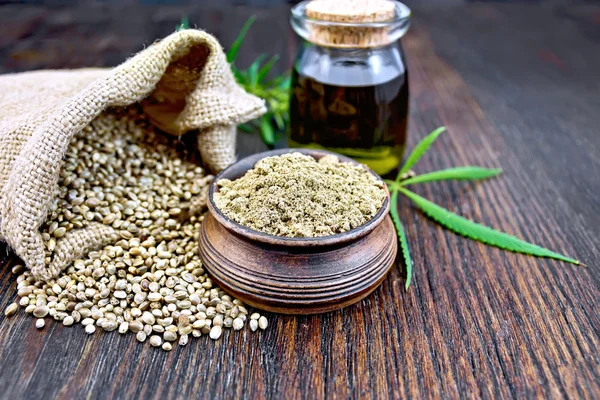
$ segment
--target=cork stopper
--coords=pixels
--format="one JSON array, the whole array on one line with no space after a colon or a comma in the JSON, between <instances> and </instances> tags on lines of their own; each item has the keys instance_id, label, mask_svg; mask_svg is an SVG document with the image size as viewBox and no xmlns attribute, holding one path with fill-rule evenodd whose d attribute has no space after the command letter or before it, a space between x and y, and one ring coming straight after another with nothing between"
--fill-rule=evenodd
<instances>
[{"instance_id":1,"label":"cork stopper","mask_svg":"<svg viewBox=\"0 0 600 400\"><path fill-rule=\"evenodd\" d=\"M396 2L389 0L313 0L308 2L305 9L306 17L316 20L309 29L309 40L316 44L331 47L342 47L364 48L381 46L388 44L392 41L388 33L388 27L385 22L392 21L396 15ZM327 23L318 23L322 21Z\"/></svg>"}]
</instances>

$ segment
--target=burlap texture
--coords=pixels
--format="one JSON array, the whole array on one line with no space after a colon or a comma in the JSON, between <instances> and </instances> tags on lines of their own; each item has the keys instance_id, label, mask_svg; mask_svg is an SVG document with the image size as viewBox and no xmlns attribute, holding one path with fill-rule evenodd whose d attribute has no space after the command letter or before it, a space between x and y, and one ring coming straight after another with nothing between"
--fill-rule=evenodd
<instances>
[{"instance_id":1,"label":"burlap texture","mask_svg":"<svg viewBox=\"0 0 600 400\"><path fill-rule=\"evenodd\" d=\"M0 239L5 240L23 260L37 278L48 279L56 275L76 258L91 250L116 240L116 234L111 227L98 224L82 229L71 231L57 243L54 257L49 265L44 265L44 248L39 230L45 219L56 188L65 153L73 136L79 132L104 110L109 107L130 105L139 101L153 123L166 132L177 135L193 130L198 130L198 146L204 161L214 172L219 171L235 160L235 125L257 117L266 111L262 100L248 94L236 84L221 47L214 37L200 30L183 30L155 43L114 69L86 69L66 71L44 71L0 76Z\"/></svg>"}]
</instances>

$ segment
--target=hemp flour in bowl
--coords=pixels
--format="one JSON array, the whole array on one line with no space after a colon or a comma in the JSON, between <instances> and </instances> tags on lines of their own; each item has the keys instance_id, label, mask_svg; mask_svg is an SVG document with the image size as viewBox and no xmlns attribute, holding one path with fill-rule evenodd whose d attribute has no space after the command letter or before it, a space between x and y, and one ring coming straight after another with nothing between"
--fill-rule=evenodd
<instances>
[{"instance_id":1,"label":"hemp flour in bowl","mask_svg":"<svg viewBox=\"0 0 600 400\"><path fill-rule=\"evenodd\" d=\"M380 177L356 161L341 155L318 149L279 149L246 157L221 172L209 186L208 211L201 226L199 236L199 253L204 267L212 280L230 294L256 308L286 314L311 314L331 311L352 304L369 295L382 281L392 266L397 253L397 241L393 224L388 214L390 206L389 192Z\"/></svg>"},{"instance_id":2,"label":"hemp flour in bowl","mask_svg":"<svg viewBox=\"0 0 600 400\"><path fill-rule=\"evenodd\" d=\"M328 154L317 160L309 155L298 152L293 152L280 155L267 157L260 160L242 176L235 180L221 179L217 181L218 191L214 193L214 202L217 207L227 218L251 229L271 235L298 238L310 238L333 235L355 229L373 218L381 208L387 195L383 182L361 165L356 163L341 161L336 155Z\"/></svg>"}]
</instances>

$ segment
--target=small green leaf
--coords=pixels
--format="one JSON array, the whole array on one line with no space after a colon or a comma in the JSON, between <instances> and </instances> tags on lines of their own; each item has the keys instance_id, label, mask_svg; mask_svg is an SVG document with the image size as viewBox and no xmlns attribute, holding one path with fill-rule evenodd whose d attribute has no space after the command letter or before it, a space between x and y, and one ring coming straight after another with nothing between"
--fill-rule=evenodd
<instances>
[{"instance_id":1,"label":"small green leaf","mask_svg":"<svg viewBox=\"0 0 600 400\"><path fill-rule=\"evenodd\" d=\"M255 88L259 81L259 67L260 65L266 57L266 55L262 54L260 54L249 67L247 71L250 86Z\"/></svg>"},{"instance_id":2,"label":"small green leaf","mask_svg":"<svg viewBox=\"0 0 600 400\"><path fill-rule=\"evenodd\" d=\"M399 239L400 246L405 263L406 267L406 275L405 290L408 290L411 282L412 272L412 261L408 244L405 232L399 216L397 207L398 199L398 192L396 191L391 194L391 204L390 211L391 217L396 229L397 235Z\"/></svg>"},{"instance_id":3,"label":"small green leaf","mask_svg":"<svg viewBox=\"0 0 600 400\"><path fill-rule=\"evenodd\" d=\"M510 235L479 224L457 215L420 196L404 188L398 188L400 192L408 197L430 218L452 231L461 235L492 246L519 253L555 259L578 265L582 264L576 260L541 247L524 241Z\"/></svg>"},{"instance_id":4,"label":"small green leaf","mask_svg":"<svg viewBox=\"0 0 600 400\"><path fill-rule=\"evenodd\" d=\"M446 180L479 180L493 177L499 175L502 171L502 169L492 169L470 166L451 168L446 169L423 174L405 179L399 183L403 186L412 184Z\"/></svg>"},{"instance_id":5,"label":"small green leaf","mask_svg":"<svg viewBox=\"0 0 600 400\"><path fill-rule=\"evenodd\" d=\"M269 146L273 145L275 141L275 134L272 126L270 120L269 113L261 117L260 125L261 137L264 143Z\"/></svg>"},{"instance_id":6,"label":"small green leaf","mask_svg":"<svg viewBox=\"0 0 600 400\"><path fill-rule=\"evenodd\" d=\"M244 25L236 39L227 53L227 57L236 80L247 92L264 99L269 113L246 127L241 127L240 130L260 131L262 140L269 146L273 146L281 130L285 129L285 125L289 119L289 97L290 77L289 73L276 77L266 82L266 78L279 56L272 57L265 65L261 66L265 59L265 55L260 56L246 69L235 68L234 62L244 39L250 27L257 18L251 17Z\"/></svg>"},{"instance_id":7,"label":"small green leaf","mask_svg":"<svg viewBox=\"0 0 600 400\"><path fill-rule=\"evenodd\" d=\"M273 66L279 59L279 55L275 55L259 70L258 75L258 82L263 82L266 76L269 72Z\"/></svg>"},{"instance_id":8,"label":"small green leaf","mask_svg":"<svg viewBox=\"0 0 600 400\"><path fill-rule=\"evenodd\" d=\"M401 176L405 173L409 171L420 159L433 143L437 138L440 134L446 130L444 126L438 128L432 132L420 141L415 147L412 152L408 157L405 163L400 170L396 179L396 182L398 182Z\"/></svg>"},{"instance_id":9,"label":"small green leaf","mask_svg":"<svg viewBox=\"0 0 600 400\"><path fill-rule=\"evenodd\" d=\"M285 93L290 90L291 84L291 77L288 73L284 76L280 76L276 77L270 81L269 80L269 85L276 88L281 89L280 93Z\"/></svg>"},{"instance_id":10,"label":"small green leaf","mask_svg":"<svg viewBox=\"0 0 600 400\"><path fill-rule=\"evenodd\" d=\"M291 76L288 75L288 76L279 83L278 87L282 89L289 90L291 86Z\"/></svg>"},{"instance_id":11,"label":"small green leaf","mask_svg":"<svg viewBox=\"0 0 600 400\"><path fill-rule=\"evenodd\" d=\"M189 29L189 23L188 18L189 17L185 16L183 17L182 17L180 22L179 25L177 25L175 30L178 31Z\"/></svg>"},{"instance_id":12,"label":"small green leaf","mask_svg":"<svg viewBox=\"0 0 600 400\"><path fill-rule=\"evenodd\" d=\"M251 125L247 123L243 124L238 125L238 129L239 129L244 132L248 133L252 133L253 131L253 129Z\"/></svg>"},{"instance_id":13,"label":"small green leaf","mask_svg":"<svg viewBox=\"0 0 600 400\"><path fill-rule=\"evenodd\" d=\"M282 75L283 76L278 76L270 80L267 84L268 86L279 88L279 84L280 85L285 81L286 77Z\"/></svg>"},{"instance_id":14,"label":"small green leaf","mask_svg":"<svg viewBox=\"0 0 600 400\"><path fill-rule=\"evenodd\" d=\"M285 128L285 124L283 116L280 114L274 114L273 117L277 125L277 127L279 130L283 130Z\"/></svg>"},{"instance_id":15,"label":"small green leaf","mask_svg":"<svg viewBox=\"0 0 600 400\"><path fill-rule=\"evenodd\" d=\"M256 20L256 16L251 16L246 22L240 31L237 37L226 54L227 61L232 64L236 58L239 51L241 45L249 29Z\"/></svg>"},{"instance_id":16,"label":"small green leaf","mask_svg":"<svg viewBox=\"0 0 600 400\"><path fill-rule=\"evenodd\" d=\"M236 80L239 84L245 84L247 80L247 79L244 72L240 70L236 67L233 65L230 66Z\"/></svg>"}]
</instances>

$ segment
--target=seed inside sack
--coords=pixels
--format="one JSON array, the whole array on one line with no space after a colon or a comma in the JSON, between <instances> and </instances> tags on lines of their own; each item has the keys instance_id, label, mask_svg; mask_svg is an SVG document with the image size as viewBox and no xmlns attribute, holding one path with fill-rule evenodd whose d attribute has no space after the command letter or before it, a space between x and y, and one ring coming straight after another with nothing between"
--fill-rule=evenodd
<instances>
[{"instance_id":1,"label":"seed inside sack","mask_svg":"<svg viewBox=\"0 0 600 400\"><path fill-rule=\"evenodd\" d=\"M242 329L248 312L244 304L216 287L206 273L198 254L197 236L203 219L206 192L213 176L189 159L189 155L176 149L175 141L159 133L135 110L102 114L72 140L61 174L55 200L41 230L46 252L46 264L50 263L60 242L71 230L83 228L94 222L112 226L118 233L118 241L77 260L57 278L47 282L37 281L21 266L12 269L17 273L18 304L37 318L50 317L66 326L82 324L89 335L99 331L135 334L138 341L170 351L173 341L184 347L191 337L207 335L213 339L221 337L221 328ZM15 315L17 307L15 302L4 311L7 316Z\"/></svg>"}]
</instances>

